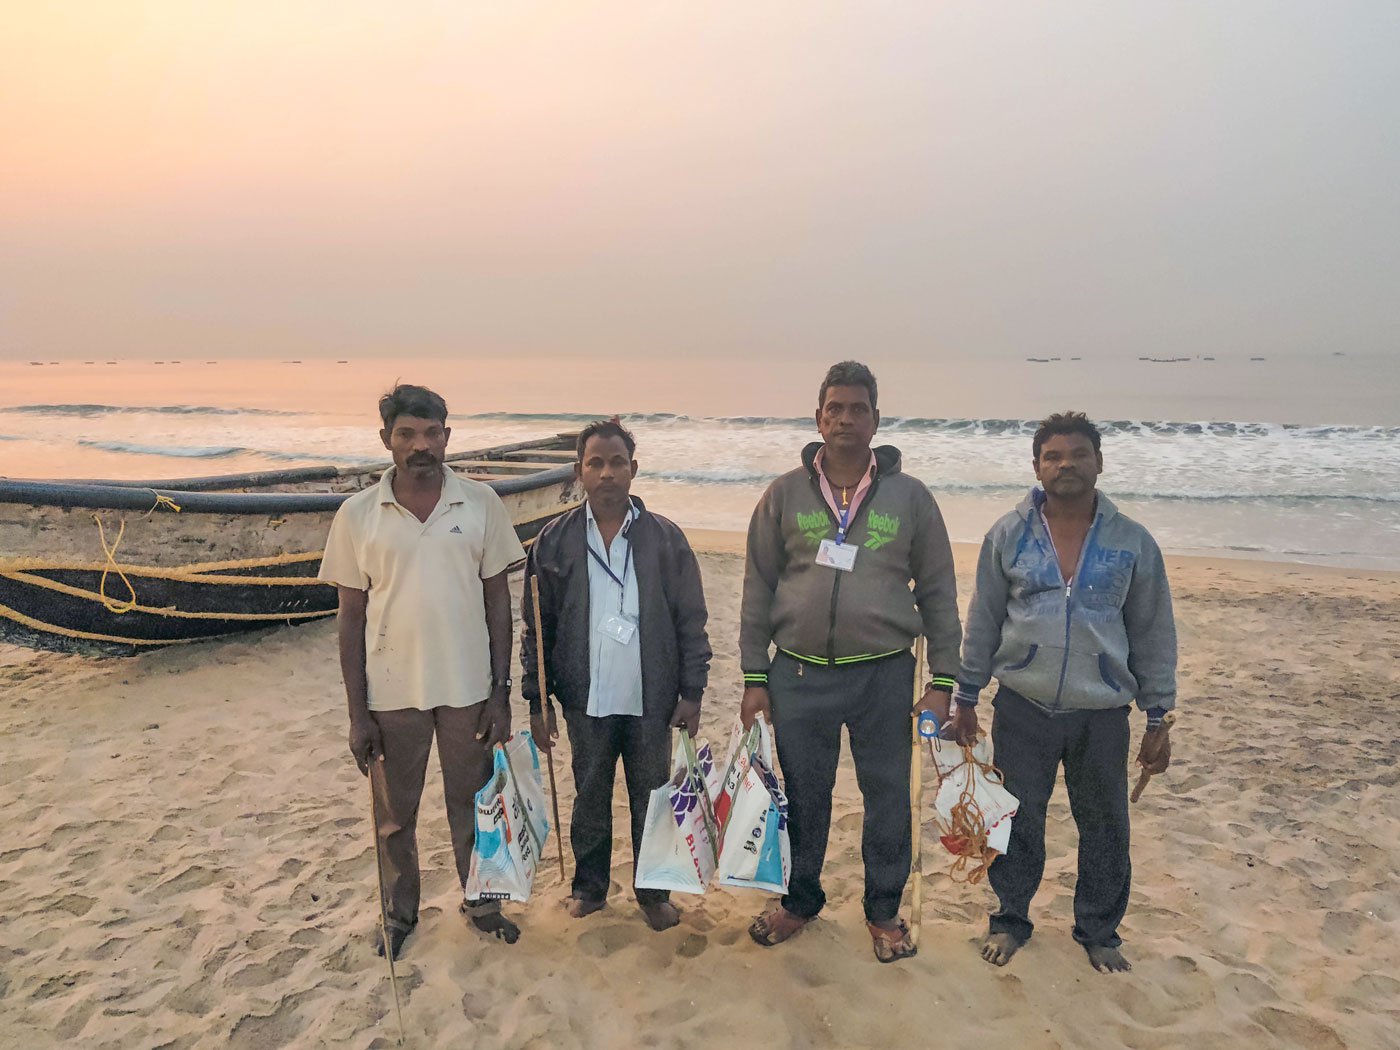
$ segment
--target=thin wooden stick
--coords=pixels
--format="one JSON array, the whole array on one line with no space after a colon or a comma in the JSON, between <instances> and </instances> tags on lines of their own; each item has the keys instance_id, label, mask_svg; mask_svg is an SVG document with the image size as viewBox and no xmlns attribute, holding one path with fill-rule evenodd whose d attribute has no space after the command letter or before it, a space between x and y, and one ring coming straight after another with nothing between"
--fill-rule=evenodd
<instances>
[{"instance_id":1,"label":"thin wooden stick","mask_svg":"<svg viewBox=\"0 0 1400 1050\"><path fill-rule=\"evenodd\" d=\"M922 805L923 789L922 766L922 747L917 714L911 709L912 752L910 782L911 816L912 889L910 935L910 943L917 947L920 934L922 917ZM921 681L921 670L925 653L925 640L921 635L915 645L914 691L913 704L916 708L922 698Z\"/></svg>"},{"instance_id":2,"label":"thin wooden stick","mask_svg":"<svg viewBox=\"0 0 1400 1050\"><path fill-rule=\"evenodd\" d=\"M1138 802L1143 792L1153 775L1144 768L1140 774L1139 778L1130 795L1130 802L1134 804ZM1175 721L1175 713L1168 711L1164 717L1162 727L1164 731L1169 730Z\"/></svg>"},{"instance_id":3,"label":"thin wooden stick","mask_svg":"<svg viewBox=\"0 0 1400 1050\"><path fill-rule=\"evenodd\" d=\"M534 614L538 688L547 733L550 711L546 680L545 655L540 598L537 576L529 576L528 582ZM561 881L567 880L563 852L563 839L553 758L553 741L545 740L545 747L550 785L550 790L556 834Z\"/></svg>"},{"instance_id":4,"label":"thin wooden stick","mask_svg":"<svg viewBox=\"0 0 1400 1050\"><path fill-rule=\"evenodd\" d=\"M375 775L379 760L378 755L370 755L369 760L370 809L375 851L377 879L380 905L381 940L387 962L393 991L398 1030L398 1045L402 1045L404 1032L399 989L397 983L393 948L387 922L387 905L384 886L383 865L374 784Z\"/></svg>"}]
</instances>

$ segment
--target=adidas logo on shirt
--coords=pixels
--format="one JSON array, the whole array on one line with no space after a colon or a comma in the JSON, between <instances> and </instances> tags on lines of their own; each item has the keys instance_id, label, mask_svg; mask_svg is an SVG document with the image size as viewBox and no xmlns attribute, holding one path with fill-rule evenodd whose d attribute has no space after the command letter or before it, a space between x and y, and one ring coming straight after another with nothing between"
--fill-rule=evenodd
<instances>
[{"instance_id":1,"label":"adidas logo on shirt","mask_svg":"<svg viewBox=\"0 0 1400 1050\"><path fill-rule=\"evenodd\" d=\"M449 531L449 533L458 534L462 534L462 529L458 526L454 525Z\"/></svg>"}]
</instances>

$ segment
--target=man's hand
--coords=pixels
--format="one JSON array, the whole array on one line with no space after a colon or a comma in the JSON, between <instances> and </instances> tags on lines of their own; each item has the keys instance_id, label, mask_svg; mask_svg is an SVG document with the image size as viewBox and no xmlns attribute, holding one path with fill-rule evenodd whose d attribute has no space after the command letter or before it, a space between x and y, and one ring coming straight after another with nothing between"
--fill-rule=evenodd
<instances>
[{"instance_id":1,"label":"man's hand","mask_svg":"<svg viewBox=\"0 0 1400 1050\"><path fill-rule=\"evenodd\" d=\"M532 736L538 748L543 751L549 752L558 738L558 727L553 705L547 700L543 700L541 711L530 714L530 726Z\"/></svg>"},{"instance_id":2,"label":"man's hand","mask_svg":"<svg viewBox=\"0 0 1400 1050\"><path fill-rule=\"evenodd\" d=\"M370 759L383 763L384 757L382 733L372 715L367 712L363 718L352 720L348 738L349 748L360 772L364 775L368 775Z\"/></svg>"},{"instance_id":3,"label":"man's hand","mask_svg":"<svg viewBox=\"0 0 1400 1050\"><path fill-rule=\"evenodd\" d=\"M498 744L504 744L510 735L511 715L508 690L504 686L493 688L489 697L482 705L482 710L479 716L477 739L483 741L485 747L489 750Z\"/></svg>"},{"instance_id":4,"label":"man's hand","mask_svg":"<svg viewBox=\"0 0 1400 1050\"><path fill-rule=\"evenodd\" d=\"M772 726L771 705L769 691L766 686L751 685L744 688L740 711L741 722L745 729L751 728L756 716L761 715Z\"/></svg>"},{"instance_id":5,"label":"man's hand","mask_svg":"<svg viewBox=\"0 0 1400 1050\"><path fill-rule=\"evenodd\" d=\"M1136 762L1148 775L1156 775L1165 771L1169 766L1171 757L1171 747L1168 726L1163 725L1155 728L1149 728L1143 736Z\"/></svg>"},{"instance_id":6,"label":"man's hand","mask_svg":"<svg viewBox=\"0 0 1400 1050\"><path fill-rule=\"evenodd\" d=\"M677 703L669 723L671 728L684 728L692 738L698 734L700 722L701 705L699 701L689 701L681 699Z\"/></svg>"},{"instance_id":7,"label":"man's hand","mask_svg":"<svg viewBox=\"0 0 1400 1050\"><path fill-rule=\"evenodd\" d=\"M952 700L951 691L943 689L934 689L931 685L924 692L920 700L913 710L913 716L916 720L922 711L931 711L938 720L940 726L947 723L949 716Z\"/></svg>"},{"instance_id":8,"label":"man's hand","mask_svg":"<svg viewBox=\"0 0 1400 1050\"><path fill-rule=\"evenodd\" d=\"M976 745L979 733L977 709L974 705L957 704L952 718L953 734L953 740L960 746L971 747Z\"/></svg>"}]
</instances>

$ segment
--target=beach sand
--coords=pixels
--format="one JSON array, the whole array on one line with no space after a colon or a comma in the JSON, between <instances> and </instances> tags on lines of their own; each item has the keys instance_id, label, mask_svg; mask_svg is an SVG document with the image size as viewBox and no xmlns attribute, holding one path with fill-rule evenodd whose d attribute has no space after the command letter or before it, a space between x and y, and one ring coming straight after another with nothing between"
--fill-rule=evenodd
<instances>
[{"instance_id":1,"label":"beach sand","mask_svg":"<svg viewBox=\"0 0 1400 1050\"><path fill-rule=\"evenodd\" d=\"M946 854L926 825L924 930L918 958L890 967L875 962L861 918L860 803L848 757L842 761L826 875L830 909L795 941L770 951L751 944L744 927L768 899L754 892L680 896L682 925L660 935L646 929L632 899L623 795L615 801L615 893L608 909L579 922L565 916L552 836L533 901L513 908L525 931L513 948L481 938L461 920L436 764L430 768L419 831L425 888L421 923L399 966L408 1047L606 1048L983 1046L987 1047L1396 1047L1400 1022L1400 732L1400 576L1261 563L1171 559L1183 657L1174 764L1134 808L1134 897L1123 928L1132 974L1096 975L1070 937L1075 838L1061 786L1051 810L1046 878L1035 906L1037 936L1004 971L977 957L990 890L949 883ZM346 752L344 708L332 623L114 660L9 652L0 657L5 817L0 852L0 1045L33 1047L391 1046L395 1030L390 983L370 944L377 914L366 788ZM738 536L699 534L716 657L705 712L707 736L723 742L738 705L737 620L742 564ZM557 751L565 821L571 804L566 746ZM958 549L963 604L976 550Z\"/></svg>"}]
</instances>

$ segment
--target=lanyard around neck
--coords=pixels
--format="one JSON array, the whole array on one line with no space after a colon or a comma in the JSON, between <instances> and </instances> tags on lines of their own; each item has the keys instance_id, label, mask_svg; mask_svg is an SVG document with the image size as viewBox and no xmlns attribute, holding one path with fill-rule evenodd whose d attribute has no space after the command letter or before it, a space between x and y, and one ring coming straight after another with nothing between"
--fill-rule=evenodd
<instances>
[{"instance_id":1,"label":"lanyard around neck","mask_svg":"<svg viewBox=\"0 0 1400 1050\"><path fill-rule=\"evenodd\" d=\"M631 560L632 546L629 539L627 545L621 577L612 568L610 562L610 552L606 560L590 542L586 544L589 555L593 558L609 577L619 587L619 613L623 608L627 579ZM635 519L631 512L619 533L626 540L626 534L631 524ZM601 533L599 529L599 537L601 542ZM594 523L596 529L596 519Z\"/></svg>"}]
</instances>

